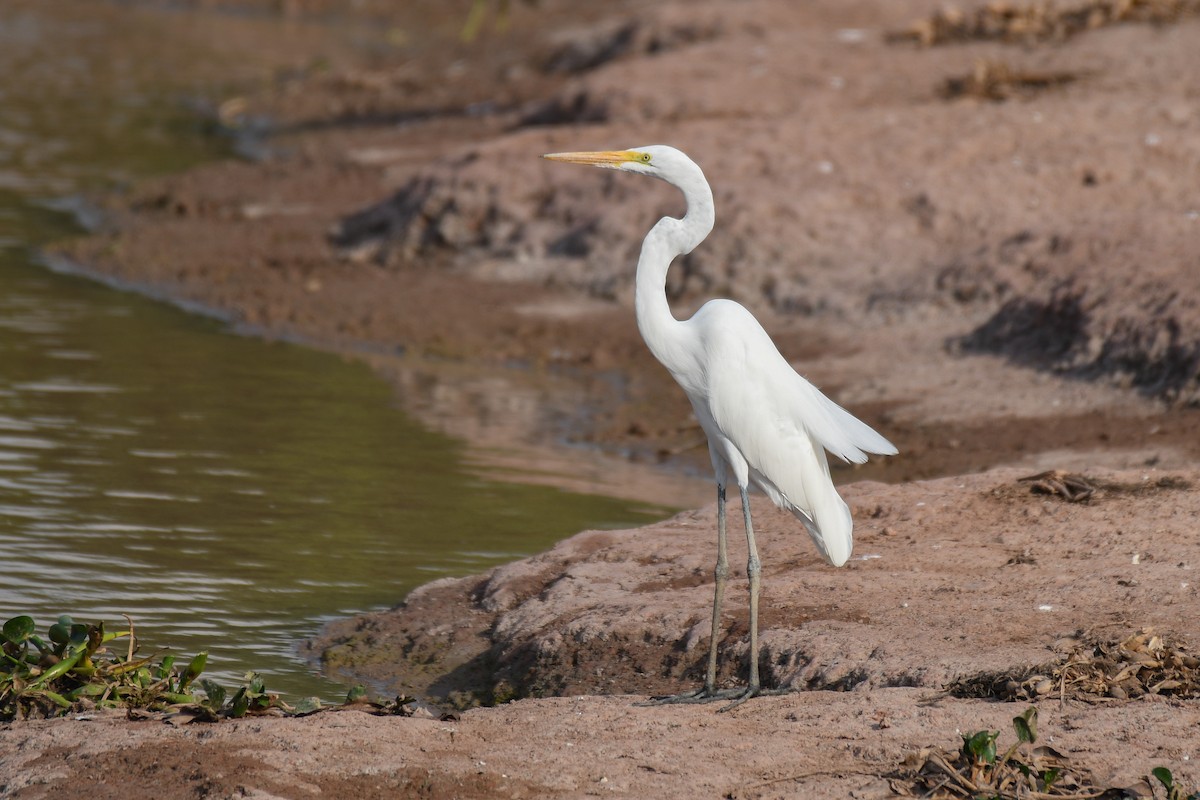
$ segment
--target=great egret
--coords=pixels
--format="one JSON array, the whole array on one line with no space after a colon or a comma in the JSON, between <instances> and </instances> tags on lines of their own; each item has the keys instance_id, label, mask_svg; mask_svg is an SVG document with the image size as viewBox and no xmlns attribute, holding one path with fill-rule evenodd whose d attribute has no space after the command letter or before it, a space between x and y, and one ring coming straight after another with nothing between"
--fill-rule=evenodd
<instances>
[{"instance_id":1,"label":"great egret","mask_svg":"<svg viewBox=\"0 0 1200 800\"><path fill-rule=\"evenodd\" d=\"M704 688L694 692L662 698L656 702L703 702L732 698L729 708L762 692L759 675L758 608L761 566L756 547L747 492L753 482L777 505L800 518L824 559L834 566L844 566L852 552L852 515L832 484L825 449L849 462L864 463L868 453L891 455L898 451L888 440L829 399L791 368L754 316L740 304L723 298L709 301L688 320L675 320L665 296L665 280L671 260L696 248L713 228L715 211L712 193L700 167L681 151L669 146L655 145L620 151L557 153L543 156L551 160L577 163L658 177L682 190L688 207L683 219L661 218L644 239L636 271L635 308L639 331L651 351L685 391L707 438L717 486L717 556L710 647ZM750 627L749 680L745 689L716 690L716 675L721 606L728 573L725 492L730 477L739 487L749 555Z\"/></svg>"}]
</instances>

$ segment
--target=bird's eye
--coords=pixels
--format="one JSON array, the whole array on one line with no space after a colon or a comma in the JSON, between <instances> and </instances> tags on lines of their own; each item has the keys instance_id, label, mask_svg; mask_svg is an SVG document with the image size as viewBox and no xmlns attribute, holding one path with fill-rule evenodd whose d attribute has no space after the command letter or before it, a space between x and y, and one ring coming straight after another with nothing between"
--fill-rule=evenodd
<instances>
[{"instance_id":1,"label":"bird's eye","mask_svg":"<svg viewBox=\"0 0 1200 800\"><path fill-rule=\"evenodd\" d=\"M647 153L643 153L639 156L642 163L650 163L651 159L651 154Z\"/></svg>"}]
</instances>

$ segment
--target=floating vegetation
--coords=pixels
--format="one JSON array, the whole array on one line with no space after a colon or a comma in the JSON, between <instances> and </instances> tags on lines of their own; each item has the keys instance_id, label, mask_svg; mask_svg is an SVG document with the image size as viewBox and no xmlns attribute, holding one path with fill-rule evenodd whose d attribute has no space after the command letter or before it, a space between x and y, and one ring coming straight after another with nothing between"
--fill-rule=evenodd
<instances>
[{"instance_id":1,"label":"floating vegetation","mask_svg":"<svg viewBox=\"0 0 1200 800\"><path fill-rule=\"evenodd\" d=\"M243 685L231 691L212 680L200 677L207 664L207 651L201 651L183 666L172 654L138 657L133 622L128 616L129 629L108 633L103 623L81 624L64 615L51 625L45 638L37 634L34 618L24 615L8 619L0 630L0 720L46 718L98 708L126 708L131 715L170 711L175 722L209 721L268 713L295 716L344 706L323 706L318 698L307 698L291 706L266 689L264 677L254 671L246 674ZM390 701L369 701L361 686L349 691L345 705L366 707L376 713L410 715L413 698L400 696Z\"/></svg>"},{"instance_id":2,"label":"floating vegetation","mask_svg":"<svg viewBox=\"0 0 1200 800\"><path fill-rule=\"evenodd\" d=\"M1018 4L996 0L970 12L965 12L955 7L948 7L914 23L907 29L891 33L887 37L889 41L913 41L925 47L943 44L982 40L1028 43L1038 41L1061 41L1089 30L1124 22L1137 22L1161 24L1172 22L1184 15L1200 12L1200 0L1088 0L1063 7L1049 0L1024 4Z\"/></svg>"},{"instance_id":3,"label":"floating vegetation","mask_svg":"<svg viewBox=\"0 0 1200 800\"><path fill-rule=\"evenodd\" d=\"M1018 96L1031 96L1038 92L1071 83L1078 79L1079 75L1073 72L1044 72L1017 70L1000 61L990 60L979 60L972 71L966 75L948 78L941 87L940 94L945 99L973 98L999 102Z\"/></svg>"},{"instance_id":4,"label":"floating vegetation","mask_svg":"<svg viewBox=\"0 0 1200 800\"><path fill-rule=\"evenodd\" d=\"M174 656L165 656L154 666L152 658L136 658L133 629L116 632L106 632L103 623L92 625L77 623L69 616L61 616L49 629L45 639L36 633L34 619L29 616L17 616L6 621L0 631L0 719L35 716L50 717L78 708L120 706L160 708L173 704L197 702L188 689L203 670L208 654L200 652L184 667L176 666ZM122 639L128 640L124 656L111 655L108 645Z\"/></svg>"},{"instance_id":5,"label":"floating vegetation","mask_svg":"<svg viewBox=\"0 0 1200 800\"><path fill-rule=\"evenodd\" d=\"M1161 695L1187 699L1200 698L1200 661L1186 646L1150 629L1119 642L1103 642L1081 646L1060 663L1012 672L988 673L958 680L947 688L951 695L962 698L982 698L1006 701L1027 701L1045 697L1081 700L1094 703L1133 699L1148 695Z\"/></svg>"}]
</instances>

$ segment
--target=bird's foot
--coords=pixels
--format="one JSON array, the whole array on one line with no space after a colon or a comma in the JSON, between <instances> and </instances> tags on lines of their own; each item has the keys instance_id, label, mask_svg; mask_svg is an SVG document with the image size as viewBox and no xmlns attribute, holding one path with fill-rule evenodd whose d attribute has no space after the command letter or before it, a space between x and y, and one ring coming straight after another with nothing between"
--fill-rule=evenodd
<instances>
[{"instance_id":1,"label":"bird's foot","mask_svg":"<svg viewBox=\"0 0 1200 800\"><path fill-rule=\"evenodd\" d=\"M643 702L636 703L637 706L651 706L681 704L702 704L732 699L741 695L747 691L745 687L720 690L705 688L674 695L654 696Z\"/></svg>"},{"instance_id":2,"label":"bird's foot","mask_svg":"<svg viewBox=\"0 0 1200 800\"><path fill-rule=\"evenodd\" d=\"M634 704L642 707L678 704L703 704L722 701L731 701L717 711L721 713L727 711L741 704L754 697L766 694L782 694L780 690L764 690L757 686L747 686L721 690L705 688L675 695L661 696L654 696L643 702Z\"/></svg>"}]
</instances>

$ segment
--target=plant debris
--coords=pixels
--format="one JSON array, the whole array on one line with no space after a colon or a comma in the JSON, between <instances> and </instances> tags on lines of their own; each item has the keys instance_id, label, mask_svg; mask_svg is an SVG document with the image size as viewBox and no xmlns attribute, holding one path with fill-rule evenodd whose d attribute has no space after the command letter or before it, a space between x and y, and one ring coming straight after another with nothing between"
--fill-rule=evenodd
<instances>
[{"instance_id":1,"label":"plant debris","mask_svg":"<svg viewBox=\"0 0 1200 800\"><path fill-rule=\"evenodd\" d=\"M1193 483L1181 477L1172 475L1162 475L1152 479L1147 476L1138 482L1115 482L1060 470L1049 470L1037 474L1018 478L1016 484L1028 484L1030 494L1057 497L1071 503L1090 502L1124 496L1142 496L1163 491L1190 490ZM1025 495L1010 483L992 489L992 496L1008 500Z\"/></svg>"},{"instance_id":2,"label":"plant debris","mask_svg":"<svg viewBox=\"0 0 1200 800\"><path fill-rule=\"evenodd\" d=\"M1103 789L1097 786L1090 773L1072 765L1066 756L1050 747L1033 745L1037 738L1037 709L1031 706L1012 720L1017 739L1001 756L997 748L999 731L984 730L962 735L963 743L958 753L950 753L938 747L928 747L909 755L888 780L893 792L901 796L919 796L929 798L993 798L1006 797L1059 798L1119 798L1129 796L1124 789Z\"/></svg>"},{"instance_id":3,"label":"plant debris","mask_svg":"<svg viewBox=\"0 0 1200 800\"><path fill-rule=\"evenodd\" d=\"M963 734L961 750L953 754L939 747L927 747L908 755L897 770L886 776L895 795L946 800L953 798L970 798L974 800L1000 800L1006 798L1097 800L1156 797L1155 784L1161 785L1166 793L1166 800L1200 800L1200 793L1190 793L1176 782L1170 770L1160 765L1134 787L1100 787L1089 771L1071 763L1069 757L1049 746L1034 746L1038 736L1036 707L1031 706L1011 720L1017 739L1001 756L998 749L999 731L984 730Z\"/></svg>"},{"instance_id":4,"label":"plant debris","mask_svg":"<svg viewBox=\"0 0 1200 800\"><path fill-rule=\"evenodd\" d=\"M1072 72L1034 72L1018 70L1000 61L982 59L977 61L973 70L966 75L948 78L941 87L940 93L943 98L950 100L966 97L1001 102L1018 95L1029 96L1041 91L1070 83L1078 79L1080 74Z\"/></svg>"},{"instance_id":5,"label":"plant debris","mask_svg":"<svg viewBox=\"0 0 1200 800\"><path fill-rule=\"evenodd\" d=\"M962 698L982 698L1006 701L1028 701L1049 696L1095 703L1133 699L1148 695L1162 695L1185 699L1200 698L1200 660L1184 645L1151 629L1147 629L1122 641L1086 644L1078 648L1059 663L1044 665L1016 672L987 673L959 680L947 687L950 694Z\"/></svg>"},{"instance_id":6,"label":"plant debris","mask_svg":"<svg viewBox=\"0 0 1200 800\"><path fill-rule=\"evenodd\" d=\"M1039 41L1061 41L1086 31L1122 22L1137 22L1163 24L1175 21L1183 15L1200 12L1200 0L1089 0L1062 8L1049 0L1021 5L997 0L968 13L954 7L948 7L912 24L908 29L887 34L888 41L914 41L926 47L942 44L981 40L1027 43Z\"/></svg>"},{"instance_id":7,"label":"plant debris","mask_svg":"<svg viewBox=\"0 0 1200 800\"><path fill-rule=\"evenodd\" d=\"M1096 484L1084 476L1070 473L1060 470L1050 470L1035 475L1027 476L1017 480L1021 483L1031 483L1030 491L1034 494L1044 494L1061 497L1069 502L1082 502L1090 499L1095 495L1099 488Z\"/></svg>"}]
</instances>

